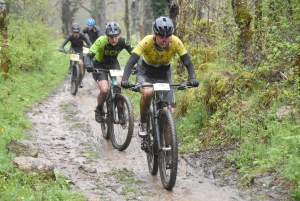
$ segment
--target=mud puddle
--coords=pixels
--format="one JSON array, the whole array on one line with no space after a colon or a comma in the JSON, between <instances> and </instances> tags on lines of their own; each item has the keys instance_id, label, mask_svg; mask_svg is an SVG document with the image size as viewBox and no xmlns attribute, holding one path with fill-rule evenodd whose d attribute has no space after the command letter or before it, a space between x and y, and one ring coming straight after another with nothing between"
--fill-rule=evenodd
<instances>
[{"instance_id":1,"label":"mud puddle","mask_svg":"<svg viewBox=\"0 0 300 201\"><path fill-rule=\"evenodd\" d=\"M28 131L39 150L39 157L47 158L52 161L60 172L67 176L74 184L72 188L82 192L86 197L88 201L113 200L156 200L160 200L219 201L229 201L254 200L253 191L242 190L237 188L234 181L235 175L221 179L217 174L217 166L220 162L213 156L219 153L204 152L197 154L180 155L178 175L175 186L171 192L163 189L159 176L152 176L148 171L146 155L140 148L140 141L135 130L133 139L128 149L122 152L113 148L109 140L106 140L102 137L100 125L94 119L94 111L98 89L96 84L92 78L91 74L87 74L84 80L84 88L80 88L76 96L70 95L68 78L65 80L60 88L46 99L39 103L35 104L27 115L33 124L33 129ZM280 200L280 195L272 194L272 196L256 191L256 196L262 194L265 198L256 200Z\"/></svg>"}]
</instances>

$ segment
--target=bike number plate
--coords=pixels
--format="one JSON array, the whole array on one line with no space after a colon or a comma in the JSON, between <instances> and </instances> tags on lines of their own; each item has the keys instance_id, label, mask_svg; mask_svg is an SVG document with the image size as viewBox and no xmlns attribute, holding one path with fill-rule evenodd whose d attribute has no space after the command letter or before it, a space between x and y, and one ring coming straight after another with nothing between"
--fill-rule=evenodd
<instances>
[{"instance_id":1,"label":"bike number plate","mask_svg":"<svg viewBox=\"0 0 300 201\"><path fill-rule=\"evenodd\" d=\"M170 85L167 83L156 83L152 85L154 86L153 87L154 91L170 91Z\"/></svg>"},{"instance_id":2,"label":"bike number plate","mask_svg":"<svg viewBox=\"0 0 300 201\"><path fill-rule=\"evenodd\" d=\"M70 54L70 60L75 61L79 61L79 55L77 54Z\"/></svg>"},{"instance_id":3,"label":"bike number plate","mask_svg":"<svg viewBox=\"0 0 300 201\"><path fill-rule=\"evenodd\" d=\"M112 76L123 76L123 70L110 70L111 77Z\"/></svg>"},{"instance_id":4,"label":"bike number plate","mask_svg":"<svg viewBox=\"0 0 300 201\"><path fill-rule=\"evenodd\" d=\"M83 47L83 54L88 54L89 50L89 48Z\"/></svg>"}]
</instances>

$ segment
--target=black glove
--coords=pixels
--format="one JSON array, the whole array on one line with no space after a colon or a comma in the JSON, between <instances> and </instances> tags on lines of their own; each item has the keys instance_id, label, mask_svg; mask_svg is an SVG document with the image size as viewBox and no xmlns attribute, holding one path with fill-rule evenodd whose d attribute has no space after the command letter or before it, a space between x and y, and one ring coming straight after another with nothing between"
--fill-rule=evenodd
<instances>
[{"instance_id":1,"label":"black glove","mask_svg":"<svg viewBox=\"0 0 300 201\"><path fill-rule=\"evenodd\" d=\"M93 66L86 66L87 73L88 72L93 72Z\"/></svg>"},{"instance_id":2,"label":"black glove","mask_svg":"<svg viewBox=\"0 0 300 201\"><path fill-rule=\"evenodd\" d=\"M59 51L61 52L65 52L65 49L64 48L60 48Z\"/></svg>"},{"instance_id":3,"label":"black glove","mask_svg":"<svg viewBox=\"0 0 300 201\"><path fill-rule=\"evenodd\" d=\"M194 87L198 87L199 85L199 81L197 79L193 78L191 79L190 80L190 84Z\"/></svg>"},{"instance_id":4,"label":"black glove","mask_svg":"<svg viewBox=\"0 0 300 201\"><path fill-rule=\"evenodd\" d=\"M125 81L125 80L121 82L121 86L124 88L128 88L132 85L131 84L129 81Z\"/></svg>"}]
</instances>

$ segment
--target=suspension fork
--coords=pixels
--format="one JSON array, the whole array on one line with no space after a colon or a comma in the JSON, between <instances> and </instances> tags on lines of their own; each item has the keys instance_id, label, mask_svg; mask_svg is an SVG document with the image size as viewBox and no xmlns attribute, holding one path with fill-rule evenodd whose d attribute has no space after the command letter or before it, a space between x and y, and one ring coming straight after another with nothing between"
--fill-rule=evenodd
<instances>
[{"instance_id":1,"label":"suspension fork","mask_svg":"<svg viewBox=\"0 0 300 201\"><path fill-rule=\"evenodd\" d=\"M114 86L110 87L110 93L109 91L110 95L108 97L112 98L108 101L112 102L110 103L111 105L111 107L110 107L112 111L111 112L112 116L113 115L114 122L115 124L119 122L116 119L116 110L114 108L116 107L115 103L114 99L115 101L116 94L118 94L116 91L116 89L119 89L120 91L119 93L123 92L122 91L122 88L118 86Z\"/></svg>"}]
</instances>

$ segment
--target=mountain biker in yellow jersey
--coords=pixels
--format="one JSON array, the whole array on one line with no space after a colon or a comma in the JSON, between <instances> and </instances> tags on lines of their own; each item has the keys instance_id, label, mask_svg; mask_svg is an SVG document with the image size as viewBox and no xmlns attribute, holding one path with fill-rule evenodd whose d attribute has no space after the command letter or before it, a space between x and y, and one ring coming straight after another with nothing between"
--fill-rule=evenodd
<instances>
[{"instance_id":1,"label":"mountain biker in yellow jersey","mask_svg":"<svg viewBox=\"0 0 300 201\"><path fill-rule=\"evenodd\" d=\"M118 23L114 22L108 22L106 25L105 35L98 38L94 43L90 49L84 61L86 68L88 72L93 72L93 68L98 69L115 69L120 70L120 66L119 62L117 58L120 52L125 48L130 55L133 48L129 42L125 38L120 36L121 30ZM108 72L100 72L102 73L94 72L93 77L97 84L100 91L98 95L97 100L98 104L95 110L95 118L97 122L101 123L103 120L104 111L103 110L103 106L106 97L109 90L108 76ZM119 76L117 78L119 86L123 77ZM91 66L91 59L94 58L93 62L93 66Z\"/></svg>"},{"instance_id":2,"label":"mountain biker in yellow jersey","mask_svg":"<svg viewBox=\"0 0 300 201\"><path fill-rule=\"evenodd\" d=\"M102 33L99 27L95 25L95 20L92 18L90 18L86 21L87 27L82 30L83 35L84 34L87 34L92 44L101 36L102 36Z\"/></svg>"},{"instance_id":3,"label":"mountain biker in yellow jersey","mask_svg":"<svg viewBox=\"0 0 300 201\"><path fill-rule=\"evenodd\" d=\"M80 53L79 63L80 71L80 79L78 80L82 80L83 68L83 50L84 42L86 43L86 47L88 47L88 48L92 46L92 44L90 41L84 34L80 33L80 27L78 23L74 23L72 26L72 33L68 35L68 36L62 43L60 47L60 51L63 52L65 52L64 46L69 42L71 42L70 51L73 51L77 53ZM81 89L83 87L83 83L81 81L80 85Z\"/></svg>"},{"instance_id":4,"label":"mountain biker in yellow jersey","mask_svg":"<svg viewBox=\"0 0 300 201\"><path fill-rule=\"evenodd\" d=\"M125 88L130 86L131 84L128 80L132 67L138 62L138 69L138 73L135 81L140 84L163 83L171 83L171 74L170 63L176 52L179 55L182 62L187 69L191 85L195 87L199 86L199 82L196 78L194 66L181 40L173 34L174 30L174 26L172 20L167 17L161 16L154 21L153 26L154 34L144 37L133 50L131 55L125 66L124 72L121 85ZM139 136L144 138L147 134L146 127L147 117L147 113L150 107L152 95L153 95L153 88L147 87L149 88L141 88L140 92L142 96L140 100L140 115ZM174 92L164 92L164 98L166 102L170 101L172 105L172 112L175 105L174 102ZM142 57L142 62L138 61L140 57Z\"/></svg>"}]
</instances>

